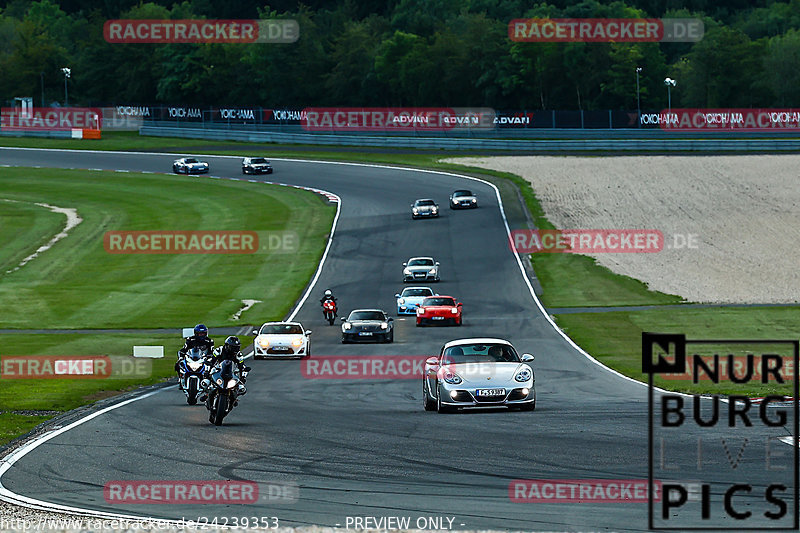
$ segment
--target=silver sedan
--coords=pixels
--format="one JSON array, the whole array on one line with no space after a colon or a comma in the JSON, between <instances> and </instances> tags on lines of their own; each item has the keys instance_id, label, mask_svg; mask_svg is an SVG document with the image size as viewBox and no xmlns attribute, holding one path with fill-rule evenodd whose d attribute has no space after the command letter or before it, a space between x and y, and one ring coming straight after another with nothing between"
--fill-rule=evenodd
<instances>
[{"instance_id":1,"label":"silver sedan","mask_svg":"<svg viewBox=\"0 0 800 533\"><path fill-rule=\"evenodd\" d=\"M423 374L423 402L425 411L451 412L461 408L486 407L506 407L534 411L536 402L534 371L530 365L534 358L530 353L519 356L510 342L495 338L472 338L451 341L444 345L439 356L428 358L425 363Z\"/></svg>"}]
</instances>

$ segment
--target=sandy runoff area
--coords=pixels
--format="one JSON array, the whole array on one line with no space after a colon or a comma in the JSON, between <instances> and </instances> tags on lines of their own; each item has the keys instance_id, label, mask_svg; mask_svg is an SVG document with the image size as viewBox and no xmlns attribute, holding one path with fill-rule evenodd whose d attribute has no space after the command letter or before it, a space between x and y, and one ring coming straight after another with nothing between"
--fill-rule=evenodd
<instances>
[{"instance_id":1,"label":"sandy runoff area","mask_svg":"<svg viewBox=\"0 0 800 533\"><path fill-rule=\"evenodd\" d=\"M688 301L720 303L800 303L800 155L682 156L652 156L608 157L514 156L449 159L445 161L515 173L531 183L548 219L559 229L658 229L664 234L664 249L656 253L605 253L589 254L614 272L642 280L652 289L682 296Z\"/></svg>"}]
</instances>

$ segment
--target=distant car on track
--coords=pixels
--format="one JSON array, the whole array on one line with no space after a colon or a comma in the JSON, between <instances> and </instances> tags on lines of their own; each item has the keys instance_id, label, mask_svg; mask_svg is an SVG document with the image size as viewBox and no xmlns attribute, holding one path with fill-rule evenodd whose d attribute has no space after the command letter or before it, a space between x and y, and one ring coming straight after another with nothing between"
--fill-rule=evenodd
<instances>
[{"instance_id":1,"label":"distant car on track","mask_svg":"<svg viewBox=\"0 0 800 533\"><path fill-rule=\"evenodd\" d=\"M387 315L384 311L377 309L360 309L351 311L347 318L342 317L342 343L354 342L368 340L377 340L389 343L393 342L393 319Z\"/></svg>"},{"instance_id":2,"label":"distant car on track","mask_svg":"<svg viewBox=\"0 0 800 533\"><path fill-rule=\"evenodd\" d=\"M310 340L311 330L305 330L299 322L267 322L260 327L254 340L254 350L253 355L254 359L279 358L291 357L296 358L311 357L311 345Z\"/></svg>"},{"instance_id":3,"label":"distant car on track","mask_svg":"<svg viewBox=\"0 0 800 533\"><path fill-rule=\"evenodd\" d=\"M436 294L430 287L405 287L401 293L395 294L398 315L408 314L413 315L416 313L416 309L426 297L433 296Z\"/></svg>"},{"instance_id":4,"label":"distant car on track","mask_svg":"<svg viewBox=\"0 0 800 533\"><path fill-rule=\"evenodd\" d=\"M173 162L173 172L176 173L190 174L209 173L209 164L206 162L202 162L195 158L188 157L178 159Z\"/></svg>"},{"instance_id":5,"label":"distant car on track","mask_svg":"<svg viewBox=\"0 0 800 533\"><path fill-rule=\"evenodd\" d=\"M422 281L440 281L439 266L441 265L431 257L413 257L403 264L403 281L407 282L419 280Z\"/></svg>"},{"instance_id":6,"label":"distant car on track","mask_svg":"<svg viewBox=\"0 0 800 533\"><path fill-rule=\"evenodd\" d=\"M458 302L452 296L433 296L424 299L420 306L416 309L416 325L419 326L427 324L451 324L457 326L462 326L462 303Z\"/></svg>"},{"instance_id":7,"label":"distant car on track","mask_svg":"<svg viewBox=\"0 0 800 533\"><path fill-rule=\"evenodd\" d=\"M273 173L273 168L268 160L262 157L245 157L242 161L242 174L269 174Z\"/></svg>"},{"instance_id":8,"label":"distant car on track","mask_svg":"<svg viewBox=\"0 0 800 533\"><path fill-rule=\"evenodd\" d=\"M455 190L450 196L450 200L449 205L451 209L469 209L478 207L477 197L469 190Z\"/></svg>"},{"instance_id":9,"label":"distant car on track","mask_svg":"<svg viewBox=\"0 0 800 533\"><path fill-rule=\"evenodd\" d=\"M423 218L428 218L439 217L439 207L433 199L418 199L411 205L412 213L412 219Z\"/></svg>"},{"instance_id":10,"label":"distant car on track","mask_svg":"<svg viewBox=\"0 0 800 533\"><path fill-rule=\"evenodd\" d=\"M506 340L494 338L471 338L451 341L443 346L439 355L426 360L423 372L423 402L425 411L451 412L461 408L484 407L506 407L524 410L534 410L536 405L535 378L533 368L529 365L535 358L530 354L518 355L512 344Z\"/></svg>"}]
</instances>

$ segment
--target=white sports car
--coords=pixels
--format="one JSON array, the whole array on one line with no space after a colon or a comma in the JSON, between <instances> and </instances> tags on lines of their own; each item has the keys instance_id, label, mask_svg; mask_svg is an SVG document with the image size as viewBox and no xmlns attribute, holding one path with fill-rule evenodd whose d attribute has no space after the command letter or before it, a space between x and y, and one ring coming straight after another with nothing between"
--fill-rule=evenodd
<instances>
[{"instance_id":1,"label":"white sports car","mask_svg":"<svg viewBox=\"0 0 800 533\"><path fill-rule=\"evenodd\" d=\"M304 330L302 325L298 322L269 322L262 325L254 341L254 350L253 355L254 359L277 358L289 357L294 358L311 357L311 345L310 340L311 330Z\"/></svg>"},{"instance_id":2,"label":"white sports car","mask_svg":"<svg viewBox=\"0 0 800 533\"><path fill-rule=\"evenodd\" d=\"M206 162L202 162L194 158L182 158L174 161L173 166L173 173L180 173L189 174L196 173L209 173L209 164Z\"/></svg>"},{"instance_id":3,"label":"white sports car","mask_svg":"<svg viewBox=\"0 0 800 533\"><path fill-rule=\"evenodd\" d=\"M425 411L451 412L460 408L483 407L505 407L534 411L536 400L534 371L529 363L535 359L530 353L519 356L509 341L493 338L472 338L451 341L444 345L439 355L426 360L423 375L423 402Z\"/></svg>"}]
</instances>

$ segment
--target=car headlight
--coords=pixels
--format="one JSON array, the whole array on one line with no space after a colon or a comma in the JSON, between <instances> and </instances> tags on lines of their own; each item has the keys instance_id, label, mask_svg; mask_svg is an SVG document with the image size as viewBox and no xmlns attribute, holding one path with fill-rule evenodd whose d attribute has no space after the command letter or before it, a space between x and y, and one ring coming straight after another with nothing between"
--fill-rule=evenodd
<instances>
[{"instance_id":1,"label":"car headlight","mask_svg":"<svg viewBox=\"0 0 800 533\"><path fill-rule=\"evenodd\" d=\"M411 271L407 268L403 270L403 273L406 275L411 275Z\"/></svg>"},{"instance_id":2,"label":"car headlight","mask_svg":"<svg viewBox=\"0 0 800 533\"><path fill-rule=\"evenodd\" d=\"M425 309L420 307L419 309L418 307L416 311L418 315L421 315L425 313Z\"/></svg>"},{"instance_id":3,"label":"car headlight","mask_svg":"<svg viewBox=\"0 0 800 533\"><path fill-rule=\"evenodd\" d=\"M477 203L477 199L475 198L474 198L470 201L473 203Z\"/></svg>"},{"instance_id":4,"label":"car headlight","mask_svg":"<svg viewBox=\"0 0 800 533\"><path fill-rule=\"evenodd\" d=\"M418 214L418 210L417 208L413 208L412 211L414 214Z\"/></svg>"},{"instance_id":5,"label":"car headlight","mask_svg":"<svg viewBox=\"0 0 800 533\"><path fill-rule=\"evenodd\" d=\"M292 341L292 345L295 347L300 347L303 343L302 338L294 338Z\"/></svg>"},{"instance_id":6,"label":"car headlight","mask_svg":"<svg viewBox=\"0 0 800 533\"><path fill-rule=\"evenodd\" d=\"M449 370L445 370L442 376L445 382L455 385L462 383L462 379L458 375L453 372Z\"/></svg>"},{"instance_id":7,"label":"car headlight","mask_svg":"<svg viewBox=\"0 0 800 533\"><path fill-rule=\"evenodd\" d=\"M348 330L352 328L352 325L349 323L347 322L343 324L343 329Z\"/></svg>"},{"instance_id":8,"label":"car headlight","mask_svg":"<svg viewBox=\"0 0 800 533\"><path fill-rule=\"evenodd\" d=\"M438 210L438 208L434 207L431 209L433 213L436 213Z\"/></svg>"},{"instance_id":9,"label":"car headlight","mask_svg":"<svg viewBox=\"0 0 800 533\"><path fill-rule=\"evenodd\" d=\"M397 303L401 305L405 303L405 302L404 298L399 298L397 301Z\"/></svg>"},{"instance_id":10,"label":"car headlight","mask_svg":"<svg viewBox=\"0 0 800 533\"><path fill-rule=\"evenodd\" d=\"M453 307L451 310L451 311L453 314L457 314L458 313L458 309L457 307Z\"/></svg>"},{"instance_id":11,"label":"car headlight","mask_svg":"<svg viewBox=\"0 0 800 533\"><path fill-rule=\"evenodd\" d=\"M436 274L436 268L431 268L428 273L431 274Z\"/></svg>"},{"instance_id":12,"label":"car headlight","mask_svg":"<svg viewBox=\"0 0 800 533\"><path fill-rule=\"evenodd\" d=\"M457 204L458 202L458 200L454 198L453 197L452 202L453 204Z\"/></svg>"},{"instance_id":13,"label":"car headlight","mask_svg":"<svg viewBox=\"0 0 800 533\"><path fill-rule=\"evenodd\" d=\"M268 348L270 343L269 342L268 338L263 336L259 336L258 341L259 345L263 348Z\"/></svg>"},{"instance_id":14,"label":"car headlight","mask_svg":"<svg viewBox=\"0 0 800 533\"><path fill-rule=\"evenodd\" d=\"M388 323L386 322L382 322L380 326L382 330L383 329L387 329L388 327Z\"/></svg>"},{"instance_id":15,"label":"car headlight","mask_svg":"<svg viewBox=\"0 0 800 533\"><path fill-rule=\"evenodd\" d=\"M523 368L517 372L514 378L516 382L526 382L530 380L532 376L532 371L528 368Z\"/></svg>"}]
</instances>

